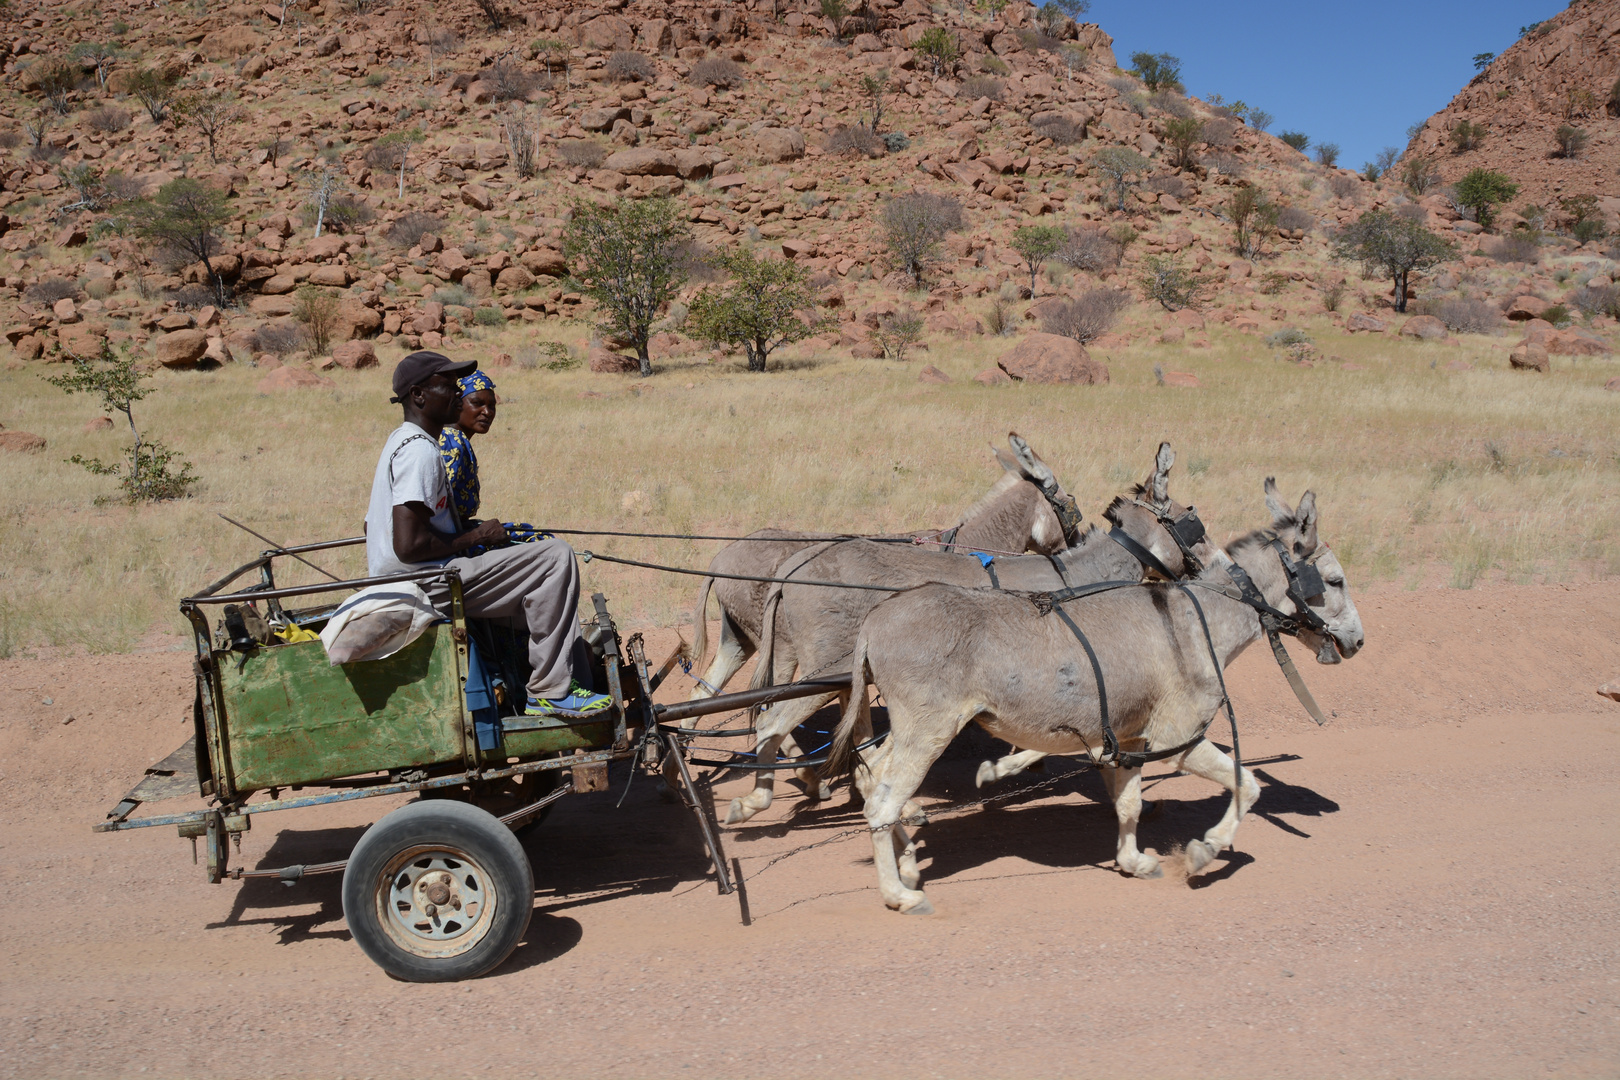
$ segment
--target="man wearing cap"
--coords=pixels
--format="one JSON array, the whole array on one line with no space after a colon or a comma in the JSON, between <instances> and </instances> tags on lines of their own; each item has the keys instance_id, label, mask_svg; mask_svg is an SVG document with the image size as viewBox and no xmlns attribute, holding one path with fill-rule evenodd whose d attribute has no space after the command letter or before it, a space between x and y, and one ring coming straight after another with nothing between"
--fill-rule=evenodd
<instances>
[{"instance_id":1,"label":"man wearing cap","mask_svg":"<svg viewBox=\"0 0 1620 1080\"><path fill-rule=\"evenodd\" d=\"M461 393L456 381L476 370L476 362L458 363L435 351L417 351L402 359L393 373L393 401L403 405L403 422L387 439L377 466L366 521L368 569L373 578L450 564L459 571L466 614L476 617L521 618L528 628L531 667L526 712L532 715L598 712L610 706L610 698L591 692L571 678L571 657L579 634L576 615L581 583L572 548L556 537L509 546L503 523L494 517L464 531L456 514L438 444L439 433L460 414ZM443 608L449 596L442 584L428 590L435 603ZM488 550L470 557L460 554L481 545Z\"/></svg>"}]
</instances>

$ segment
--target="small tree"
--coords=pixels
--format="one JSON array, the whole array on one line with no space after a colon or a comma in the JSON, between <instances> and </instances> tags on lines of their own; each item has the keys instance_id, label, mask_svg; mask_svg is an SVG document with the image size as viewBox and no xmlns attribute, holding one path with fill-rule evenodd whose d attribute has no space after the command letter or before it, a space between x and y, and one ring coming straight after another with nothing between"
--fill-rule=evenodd
<instances>
[{"instance_id":1,"label":"small tree","mask_svg":"<svg viewBox=\"0 0 1620 1080\"><path fill-rule=\"evenodd\" d=\"M460 42L453 30L441 27L429 16L422 24L422 36L427 49L430 66L429 81L436 79L436 61L454 51Z\"/></svg>"},{"instance_id":2,"label":"small tree","mask_svg":"<svg viewBox=\"0 0 1620 1080\"><path fill-rule=\"evenodd\" d=\"M94 63L99 88L105 91L109 71L115 61L122 57L123 51L115 42L106 41L102 42L83 42L75 46L71 55L76 59Z\"/></svg>"},{"instance_id":3,"label":"small tree","mask_svg":"<svg viewBox=\"0 0 1620 1080\"><path fill-rule=\"evenodd\" d=\"M862 96L869 102L870 112L869 130L873 133L877 133L883 117L884 99L889 90L889 74L887 69L881 69L874 75L862 75L860 86Z\"/></svg>"},{"instance_id":4,"label":"small tree","mask_svg":"<svg viewBox=\"0 0 1620 1080\"><path fill-rule=\"evenodd\" d=\"M1482 123L1474 123L1462 118L1452 128L1449 135L1455 149L1458 153L1478 149L1489 132L1487 126Z\"/></svg>"},{"instance_id":5,"label":"small tree","mask_svg":"<svg viewBox=\"0 0 1620 1080\"><path fill-rule=\"evenodd\" d=\"M98 357L74 357L72 373L47 378L48 382L69 394L88 393L100 396L104 409L124 414L135 440L125 461L107 464L98 459L75 455L67 460L85 468L93 474L117 477L127 503L151 502L184 497L197 480L190 463L156 439L145 440L133 419L133 404L154 391L141 383L151 376L136 370L134 358L126 347L121 356L113 352L112 346L103 340Z\"/></svg>"},{"instance_id":6,"label":"small tree","mask_svg":"<svg viewBox=\"0 0 1620 1080\"><path fill-rule=\"evenodd\" d=\"M1181 62L1179 58L1167 53L1136 52L1131 55L1132 67L1130 71L1140 79L1150 92L1156 92L1162 89L1181 90L1180 73Z\"/></svg>"},{"instance_id":7,"label":"small tree","mask_svg":"<svg viewBox=\"0 0 1620 1080\"><path fill-rule=\"evenodd\" d=\"M1408 281L1410 273L1427 269L1456 256L1454 246L1418 223L1383 210L1370 210L1340 232L1335 240L1335 250L1338 257L1360 261L1369 274L1381 273L1389 277L1394 283L1396 311L1404 313L1407 307Z\"/></svg>"},{"instance_id":8,"label":"small tree","mask_svg":"<svg viewBox=\"0 0 1620 1080\"><path fill-rule=\"evenodd\" d=\"M897 314L884 317L873 335L887 359L899 362L906 360L906 353L921 341L924 322L920 316L913 312L904 311Z\"/></svg>"},{"instance_id":9,"label":"small tree","mask_svg":"<svg viewBox=\"0 0 1620 1080\"><path fill-rule=\"evenodd\" d=\"M1247 113L1246 120L1249 126L1254 130L1260 132L1265 132L1274 121L1274 116L1267 111L1257 108L1250 108Z\"/></svg>"},{"instance_id":10,"label":"small tree","mask_svg":"<svg viewBox=\"0 0 1620 1080\"><path fill-rule=\"evenodd\" d=\"M69 111L68 94L72 92L77 82L77 75L72 65L57 57L48 57L39 61L36 74L39 88L53 109L60 115L66 115Z\"/></svg>"},{"instance_id":11,"label":"small tree","mask_svg":"<svg viewBox=\"0 0 1620 1080\"><path fill-rule=\"evenodd\" d=\"M1078 23L1082 16L1090 11L1090 0L1054 0L1057 5L1069 18Z\"/></svg>"},{"instance_id":12,"label":"small tree","mask_svg":"<svg viewBox=\"0 0 1620 1080\"><path fill-rule=\"evenodd\" d=\"M911 275L915 287L921 287L922 274L935 249L947 233L961 227L961 206L955 199L921 192L913 192L890 199L883 209L881 219L886 244L899 269Z\"/></svg>"},{"instance_id":13,"label":"small tree","mask_svg":"<svg viewBox=\"0 0 1620 1080\"><path fill-rule=\"evenodd\" d=\"M1455 184L1455 197L1457 204L1473 211L1478 222L1483 228L1489 228L1494 216L1494 207L1511 201L1518 194L1519 186L1503 173L1476 167Z\"/></svg>"},{"instance_id":14,"label":"small tree","mask_svg":"<svg viewBox=\"0 0 1620 1080\"><path fill-rule=\"evenodd\" d=\"M778 347L805 339L822 329L822 322L799 318L798 311L814 308L814 293L805 270L797 264L783 259L760 259L745 248L716 256L712 263L729 274L731 281L722 288L704 288L691 302L686 324L695 336L721 347L744 347L750 372L765 372L769 355Z\"/></svg>"},{"instance_id":15,"label":"small tree","mask_svg":"<svg viewBox=\"0 0 1620 1080\"><path fill-rule=\"evenodd\" d=\"M1192 149L1202 141L1203 124L1195 117L1166 119L1163 128L1164 140L1176 151L1175 164L1177 168L1190 168L1195 161Z\"/></svg>"},{"instance_id":16,"label":"small tree","mask_svg":"<svg viewBox=\"0 0 1620 1080\"><path fill-rule=\"evenodd\" d=\"M524 110L515 107L508 112L503 121L503 126L510 152L511 161L514 169L522 179L532 178L537 172L536 154L540 130L539 124L528 116Z\"/></svg>"},{"instance_id":17,"label":"small tree","mask_svg":"<svg viewBox=\"0 0 1620 1080\"><path fill-rule=\"evenodd\" d=\"M686 279L683 247L691 234L682 209L666 198L620 199L604 207L585 202L574 202L564 238L564 254L573 269L573 280L579 291L595 300L602 320L597 325L602 331L630 341L636 349L643 378L652 374L648 343L661 308L673 299Z\"/></svg>"},{"instance_id":18,"label":"small tree","mask_svg":"<svg viewBox=\"0 0 1620 1080\"><path fill-rule=\"evenodd\" d=\"M1589 133L1585 130L1566 123L1559 126L1555 132L1555 139L1560 157L1572 159L1580 156L1590 138Z\"/></svg>"},{"instance_id":19,"label":"small tree","mask_svg":"<svg viewBox=\"0 0 1620 1080\"><path fill-rule=\"evenodd\" d=\"M1115 189L1117 209L1124 210L1127 187L1131 185L1130 176L1143 174L1149 167L1148 159L1136 151L1124 146L1106 146L1093 153L1091 160L1091 167L1110 179Z\"/></svg>"},{"instance_id":20,"label":"small tree","mask_svg":"<svg viewBox=\"0 0 1620 1080\"><path fill-rule=\"evenodd\" d=\"M913 47L918 56L928 63L936 79L947 69L954 65L960 56L960 48L955 36L942 27L934 26L925 31Z\"/></svg>"},{"instance_id":21,"label":"small tree","mask_svg":"<svg viewBox=\"0 0 1620 1080\"><path fill-rule=\"evenodd\" d=\"M1279 140L1299 152L1303 154L1310 144L1310 138L1305 133L1293 130L1286 130L1278 134Z\"/></svg>"},{"instance_id":22,"label":"small tree","mask_svg":"<svg viewBox=\"0 0 1620 1080\"><path fill-rule=\"evenodd\" d=\"M1401 150L1394 146L1386 146L1377 153L1373 162L1380 176L1388 174L1399 160L1401 156Z\"/></svg>"},{"instance_id":23,"label":"small tree","mask_svg":"<svg viewBox=\"0 0 1620 1080\"><path fill-rule=\"evenodd\" d=\"M536 55L544 56L548 72L554 67L561 67L565 81L565 89L571 89L571 46L566 42L554 39L538 39L530 45Z\"/></svg>"},{"instance_id":24,"label":"small tree","mask_svg":"<svg viewBox=\"0 0 1620 1080\"><path fill-rule=\"evenodd\" d=\"M1490 65L1494 60L1497 55L1493 52L1483 52L1472 56L1472 62L1476 71L1482 71Z\"/></svg>"},{"instance_id":25,"label":"small tree","mask_svg":"<svg viewBox=\"0 0 1620 1080\"><path fill-rule=\"evenodd\" d=\"M1048 303L1043 306L1041 318L1044 332L1072 338L1083 345L1089 344L1111 328L1119 316L1131 303L1130 295L1122 289L1094 288L1086 291L1076 299Z\"/></svg>"},{"instance_id":26,"label":"small tree","mask_svg":"<svg viewBox=\"0 0 1620 1080\"><path fill-rule=\"evenodd\" d=\"M330 347L332 333L336 326L339 312L339 300L318 287L306 285L298 290L294 300L293 317L303 326L310 345L312 355L324 355Z\"/></svg>"},{"instance_id":27,"label":"small tree","mask_svg":"<svg viewBox=\"0 0 1620 1080\"><path fill-rule=\"evenodd\" d=\"M1330 168L1336 166L1340 148L1337 143L1319 143L1316 148L1316 161L1320 164Z\"/></svg>"},{"instance_id":28,"label":"small tree","mask_svg":"<svg viewBox=\"0 0 1620 1080\"><path fill-rule=\"evenodd\" d=\"M505 14L500 8L499 0L476 0L477 5L489 22L492 30L497 33L505 29Z\"/></svg>"},{"instance_id":29,"label":"small tree","mask_svg":"<svg viewBox=\"0 0 1620 1080\"><path fill-rule=\"evenodd\" d=\"M405 176L410 167L410 148L426 136L418 129L405 132L397 132L382 136L368 149L365 158L367 164L373 168L395 174L397 178L398 197L403 199L405 191Z\"/></svg>"},{"instance_id":30,"label":"small tree","mask_svg":"<svg viewBox=\"0 0 1620 1080\"><path fill-rule=\"evenodd\" d=\"M1206 285L1197 273L1183 267L1177 257L1169 255L1150 255L1143 259L1143 270L1139 280L1148 299L1159 302L1166 310L1175 311L1200 305Z\"/></svg>"},{"instance_id":31,"label":"small tree","mask_svg":"<svg viewBox=\"0 0 1620 1080\"><path fill-rule=\"evenodd\" d=\"M1421 197L1440 182L1438 167L1426 157L1415 155L1410 155L1403 159L1402 182L1413 196Z\"/></svg>"},{"instance_id":32,"label":"small tree","mask_svg":"<svg viewBox=\"0 0 1620 1080\"><path fill-rule=\"evenodd\" d=\"M332 201L340 193L347 190L347 184L336 164L324 164L318 171L313 169L306 172L301 181L306 190L306 202L316 209L315 237L321 236Z\"/></svg>"},{"instance_id":33,"label":"small tree","mask_svg":"<svg viewBox=\"0 0 1620 1080\"><path fill-rule=\"evenodd\" d=\"M1022 226L1014 232L1011 245L1024 261L1029 272L1031 293L1035 292L1038 272L1045 260L1055 254L1068 240L1068 230L1057 226L1035 226Z\"/></svg>"},{"instance_id":34,"label":"small tree","mask_svg":"<svg viewBox=\"0 0 1620 1080\"><path fill-rule=\"evenodd\" d=\"M219 189L191 178L181 177L163 185L154 197L131 216L137 234L142 238L173 250L181 251L202 262L209 276L214 280L218 302L223 306L225 302L224 280L214 269L210 259L219 252L221 229L232 216L225 195Z\"/></svg>"},{"instance_id":35,"label":"small tree","mask_svg":"<svg viewBox=\"0 0 1620 1080\"><path fill-rule=\"evenodd\" d=\"M1059 37L1066 28L1069 18L1062 8L1053 0L1048 0L1038 10L1035 17L1037 24L1048 37Z\"/></svg>"},{"instance_id":36,"label":"small tree","mask_svg":"<svg viewBox=\"0 0 1620 1080\"><path fill-rule=\"evenodd\" d=\"M844 19L849 15L850 9L844 0L820 0L820 13L831 27L835 42L842 43L843 39L842 27Z\"/></svg>"},{"instance_id":37,"label":"small tree","mask_svg":"<svg viewBox=\"0 0 1620 1080\"><path fill-rule=\"evenodd\" d=\"M243 118L244 112L240 105L216 91L192 93L181 97L173 106L177 122L197 128L206 137L211 161L218 165L217 141L227 127Z\"/></svg>"},{"instance_id":38,"label":"small tree","mask_svg":"<svg viewBox=\"0 0 1620 1080\"><path fill-rule=\"evenodd\" d=\"M1235 189L1227 208L1235 229L1235 250L1245 258L1254 258L1263 239L1276 227L1279 211L1277 206L1266 199L1265 194L1257 186L1247 185Z\"/></svg>"},{"instance_id":39,"label":"small tree","mask_svg":"<svg viewBox=\"0 0 1620 1080\"><path fill-rule=\"evenodd\" d=\"M166 118L169 107L176 93L173 81L160 70L153 68L141 68L133 74L129 83L130 92L148 112L153 123L160 123Z\"/></svg>"}]
</instances>

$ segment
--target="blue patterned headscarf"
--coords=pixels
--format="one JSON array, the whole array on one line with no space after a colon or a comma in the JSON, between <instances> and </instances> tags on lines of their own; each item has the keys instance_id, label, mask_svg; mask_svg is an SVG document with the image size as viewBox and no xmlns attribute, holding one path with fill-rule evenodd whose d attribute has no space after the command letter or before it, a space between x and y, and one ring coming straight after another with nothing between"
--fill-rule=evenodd
<instances>
[{"instance_id":1,"label":"blue patterned headscarf","mask_svg":"<svg viewBox=\"0 0 1620 1080\"><path fill-rule=\"evenodd\" d=\"M495 385L492 379L482 370L476 370L470 374L458 380L458 386L463 397L485 390L495 391Z\"/></svg>"}]
</instances>

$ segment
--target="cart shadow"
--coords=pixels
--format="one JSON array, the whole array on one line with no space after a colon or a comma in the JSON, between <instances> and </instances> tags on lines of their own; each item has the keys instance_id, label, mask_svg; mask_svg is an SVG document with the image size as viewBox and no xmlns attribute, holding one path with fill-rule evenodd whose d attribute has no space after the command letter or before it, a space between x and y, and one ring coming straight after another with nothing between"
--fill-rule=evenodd
<instances>
[{"instance_id":1,"label":"cart shadow","mask_svg":"<svg viewBox=\"0 0 1620 1080\"><path fill-rule=\"evenodd\" d=\"M209 929L242 926L268 926L276 929L278 944L287 945L319 939L351 940L342 911L342 873L306 877L289 886L275 879L245 879L238 886L231 908L223 920L205 925ZM276 868L301 864L311 864L345 858L366 830L366 826L281 831L252 868ZM306 910L312 905L318 905L315 911Z\"/></svg>"}]
</instances>

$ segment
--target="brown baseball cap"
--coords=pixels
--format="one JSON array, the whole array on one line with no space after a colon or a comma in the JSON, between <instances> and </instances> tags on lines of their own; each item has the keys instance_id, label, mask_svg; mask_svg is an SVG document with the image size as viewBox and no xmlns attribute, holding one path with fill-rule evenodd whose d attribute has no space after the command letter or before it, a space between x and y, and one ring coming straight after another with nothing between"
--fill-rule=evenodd
<instances>
[{"instance_id":1,"label":"brown baseball cap","mask_svg":"<svg viewBox=\"0 0 1620 1080\"><path fill-rule=\"evenodd\" d=\"M477 361L457 362L440 353L429 350L421 350L409 354L400 360L393 373L392 384L394 394L390 403L398 403L410 388L423 383L435 374L443 374L454 380L464 377L477 369Z\"/></svg>"}]
</instances>

